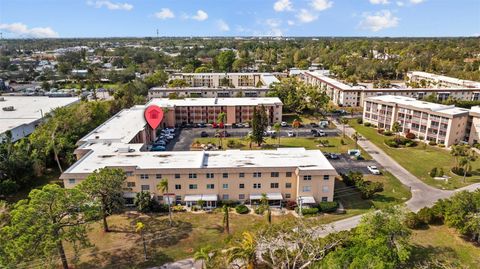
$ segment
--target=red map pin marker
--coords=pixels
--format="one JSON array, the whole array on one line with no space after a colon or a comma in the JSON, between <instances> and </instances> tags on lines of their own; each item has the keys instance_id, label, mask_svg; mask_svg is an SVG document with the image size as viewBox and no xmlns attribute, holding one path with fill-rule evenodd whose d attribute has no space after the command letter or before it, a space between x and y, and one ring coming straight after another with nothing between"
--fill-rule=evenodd
<instances>
[{"instance_id":1,"label":"red map pin marker","mask_svg":"<svg viewBox=\"0 0 480 269\"><path fill-rule=\"evenodd\" d=\"M164 113L163 112L162 108L159 107L155 105L149 105L145 110L144 115L145 119L152 129L156 129L162 121Z\"/></svg>"}]
</instances>

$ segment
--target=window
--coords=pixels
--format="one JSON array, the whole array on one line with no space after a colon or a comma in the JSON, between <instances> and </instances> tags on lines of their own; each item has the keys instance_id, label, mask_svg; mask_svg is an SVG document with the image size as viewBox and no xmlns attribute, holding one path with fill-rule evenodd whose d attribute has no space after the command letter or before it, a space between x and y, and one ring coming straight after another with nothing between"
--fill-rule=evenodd
<instances>
[{"instance_id":1,"label":"window","mask_svg":"<svg viewBox=\"0 0 480 269\"><path fill-rule=\"evenodd\" d=\"M261 176L261 172L254 172L253 175L254 178L260 178Z\"/></svg>"},{"instance_id":2,"label":"window","mask_svg":"<svg viewBox=\"0 0 480 269\"><path fill-rule=\"evenodd\" d=\"M279 183L271 183L271 188L279 188Z\"/></svg>"},{"instance_id":3,"label":"window","mask_svg":"<svg viewBox=\"0 0 480 269\"><path fill-rule=\"evenodd\" d=\"M213 179L214 177L214 173L207 173L206 176L207 179Z\"/></svg>"},{"instance_id":4,"label":"window","mask_svg":"<svg viewBox=\"0 0 480 269\"><path fill-rule=\"evenodd\" d=\"M222 200L228 200L229 199L229 195L227 194L223 194L222 196Z\"/></svg>"},{"instance_id":5,"label":"window","mask_svg":"<svg viewBox=\"0 0 480 269\"><path fill-rule=\"evenodd\" d=\"M175 174L175 179L179 179L180 178L180 174Z\"/></svg>"},{"instance_id":6,"label":"window","mask_svg":"<svg viewBox=\"0 0 480 269\"><path fill-rule=\"evenodd\" d=\"M223 173L222 176L224 178L228 178L229 174L227 173Z\"/></svg>"},{"instance_id":7,"label":"window","mask_svg":"<svg viewBox=\"0 0 480 269\"><path fill-rule=\"evenodd\" d=\"M253 186L254 189L258 189L261 188L261 183L254 183Z\"/></svg>"},{"instance_id":8,"label":"window","mask_svg":"<svg viewBox=\"0 0 480 269\"><path fill-rule=\"evenodd\" d=\"M292 186L292 184L290 183L286 183L285 186L285 188L291 188Z\"/></svg>"},{"instance_id":9,"label":"window","mask_svg":"<svg viewBox=\"0 0 480 269\"><path fill-rule=\"evenodd\" d=\"M321 198L322 202L327 202L328 201L328 197L323 197Z\"/></svg>"},{"instance_id":10,"label":"window","mask_svg":"<svg viewBox=\"0 0 480 269\"><path fill-rule=\"evenodd\" d=\"M245 173L239 173L239 177L242 178L246 177L245 176Z\"/></svg>"},{"instance_id":11,"label":"window","mask_svg":"<svg viewBox=\"0 0 480 269\"><path fill-rule=\"evenodd\" d=\"M291 194L290 193L286 193L285 196L286 199L290 199L291 198Z\"/></svg>"},{"instance_id":12,"label":"window","mask_svg":"<svg viewBox=\"0 0 480 269\"><path fill-rule=\"evenodd\" d=\"M286 172L286 177L292 177L292 172Z\"/></svg>"},{"instance_id":13,"label":"window","mask_svg":"<svg viewBox=\"0 0 480 269\"><path fill-rule=\"evenodd\" d=\"M241 200L245 199L245 194L239 194L239 199Z\"/></svg>"},{"instance_id":14,"label":"window","mask_svg":"<svg viewBox=\"0 0 480 269\"><path fill-rule=\"evenodd\" d=\"M214 184L208 184L206 185L207 189L214 189Z\"/></svg>"},{"instance_id":15,"label":"window","mask_svg":"<svg viewBox=\"0 0 480 269\"><path fill-rule=\"evenodd\" d=\"M228 189L229 185L227 184L223 184L222 188L223 186L223 189Z\"/></svg>"},{"instance_id":16,"label":"window","mask_svg":"<svg viewBox=\"0 0 480 269\"><path fill-rule=\"evenodd\" d=\"M157 196L157 200L159 201L163 201L163 199L164 197L160 195L161 196Z\"/></svg>"},{"instance_id":17,"label":"window","mask_svg":"<svg viewBox=\"0 0 480 269\"><path fill-rule=\"evenodd\" d=\"M150 185L141 185L141 191L149 191L150 189Z\"/></svg>"},{"instance_id":18,"label":"window","mask_svg":"<svg viewBox=\"0 0 480 269\"><path fill-rule=\"evenodd\" d=\"M243 183L240 183L239 186L240 189L244 189L245 187Z\"/></svg>"},{"instance_id":19,"label":"window","mask_svg":"<svg viewBox=\"0 0 480 269\"><path fill-rule=\"evenodd\" d=\"M304 175L303 178L305 180L311 180L312 178L312 176L310 175Z\"/></svg>"},{"instance_id":20,"label":"window","mask_svg":"<svg viewBox=\"0 0 480 269\"><path fill-rule=\"evenodd\" d=\"M323 186L322 190L324 193L329 191L329 190L328 186Z\"/></svg>"},{"instance_id":21,"label":"window","mask_svg":"<svg viewBox=\"0 0 480 269\"><path fill-rule=\"evenodd\" d=\"M271 172L271 177L279 177L279 172Z\"/></svg>"},{"instance_id":22,"label":"window","mask_svg":"<svg viewBox=\"0 0 480 269\"><path fill-rule=\"evenodd\" d=\"M182 196L180 195L176 195L175 199L176 199L177 202L181 202L182 198Z\"/></svg>"},{"instance_id":23,"label":"window","mask_svg":"<svg viewBox=\"0 0 480 269\"><path fill-rule=\"evenodd\" d=\"M133 172L129 171L128 171L124 173L126 174L125 175L128 177L133 175Z\"/></svg>"},{"instance_id":24,"label":"window","mask_svg":"<svg viewBox=\"0 0 480 269\"><path fill-rule=\"evenodd\" d=\"M156 179L162 179L162 174L156 174Z\"/></svg>"},{"instance_id":25,"label":"window","mask_svg":"<svg viewBox=\"0 0 480 269\"><path fill-rule=\"evenodd\" d=\"M75 184L75 179L69 179L69 184Z\"/></svg>"},{"instance_id":26,"label":"window","mask_svg":"<svg viewBox=\"0 0 480 269\"><path fill-rule=\"evenodd\" d=\"M192 179L196 179L197 178L197 174L195 173L189 173L189 178Z\"/></svg>"},{"instance_id":27,"label":"window","mask_svg":"<svg viewBox=\"0 0 480 269\"><path fill-rule=\"evenodd\" d=\"M303 192L311 192L311 186L303 186Z\"/></svg>"},{"instance_id":28,"label":"window","mask_svg":"<svg viewBox=\"0 0 480 269\"><path fill-rule=\"evenodd\" d=\"M149 177L149 175L147 174L140 174L140 178L143 179L148 179Z\"/></svg>"},{"instance_id":29,"label":"window","mask_svg":"<svg viewBox=\"0 0 480 269\"><path fill-rule=\"evenodd\" d=\"M189 189L197 189L197 187L198 189L197 184L189 184Z\"/></svg>"},{"instance_id":30,"label":"window","mask_svg":"<svg viewBox=\"0 0 480 269\"><path fill-rule=\"evenodd\" d=\"M131 188L135 187L135 182L127 182L127 187Z\"/></svg>"},{"instance_id":31,"label":"window","mask_svg":"<svg viewBox=\"0 0 480 269\"><path fill-rule=\"evenodd\" d=\"M329 180L329 175L324 175L323 178L325 180Z\"/></svg>"},{"instance_id":32,"label":"window","mask_svg":"<svg viewBox=\"0 0 480 269\"><path fill-rule=\"evenodd\" d=\"M176 184L175 187L176 190L181 190L181 185L180 184Z\"/></svg>"}]
</instances>

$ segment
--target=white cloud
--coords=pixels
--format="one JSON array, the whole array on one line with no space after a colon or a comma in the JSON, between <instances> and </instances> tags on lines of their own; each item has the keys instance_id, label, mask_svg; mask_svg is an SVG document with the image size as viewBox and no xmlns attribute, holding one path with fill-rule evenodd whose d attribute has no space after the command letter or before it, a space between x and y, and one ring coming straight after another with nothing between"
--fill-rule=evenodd
<instances>
[{"instance_id":1,"label":"white cloud","mask_svg":"<svg viewBox=\"0 0 480 269\"><path fill-rule=\"evenodd\" d=\"M159 19L165 20L167 19L171 19L175 17L175 14L168 8L162 8L160 11L155 13L154 16Z\"/></svg>"},{"instance_id":2,"label":"white cloud","mask_svg":"<svg viewBox=\"0 0 480 269\"><path fill-rule=\"evenodd\" d=\"M404 6L404 2L400 1L398 1L396 2L397 6L402 7Z\"/></svg>"},{"instance_id":3,"label":"white cloud","mask_svg":"<svg viewBox=\"0 0 480 269\"><path fill-rule=\"evenodd\" d=\"M410 0L410 3L415 4L419 4L425 1L423 0Z\"/></svg>"},{"instance_id":4,"label":"white cloud","mask_svg":"<svg viewBox=\"0 0 480 269\"><path fill-rule=\"evenodd\" d=\"M95 7L96 8L100 8L105 7L110 10L124 10L129 11L133 9L133 5L126 3L113 2L105 0L98 0L96 1L87 1L87 4Z\"/></svg>"},{"instance_id":5,"label":"white cloud","mask_svg":"<svg viewBox=\"0 0 480 269\"><path fill-rule=\"evenodd\" d=\"M288 20L287 23L290 27L291 26L295 25L295 22L292 20Z\"/></svg>"},{"instance_id":6,"label":"white cloud","mask_svg":"<svg viewBox=\"0 0 480 269\"><path fill-rule=\"evenodd\" d=\"M59 34L49 27L40 27L28 28L28 26L22 23L12 23L10 24L0 24L0 29L19 37L36 38L54 38L59 37Z\"/></svg>"},{"instance_id":7,"label":"white cloud","mask_svg":"<svg viewBox=\"0 0 480 269\"><path fill-rule=\"evenodd\" d=\"M230 30L230 28L228 24L224 21L220 19L220 20L217 21L217 25L219 30L223 32L231 31Z\"/></svg>"},{"instance_id":8,"label":"white cloud","mask_svg":"<svg viewBox=\"0 0 480 269\"><path fill-rule=\"evenodd\" d=\"M279 0L275 2L273 6L274 10L278 12L286 11L290 11L293 10L293 6L291 1L289 0Z\"/></svg>"},{"instance_id":9,"label":"white cloud","mask_svg":"<svg viewBox=\"0 0 480 269\"><path fill-rule=\"evenodd\" d=\"M373 14L369 14L367 13L363 15L364 19L360 22L360 28L376 32L384 29L396 27L398 25L399 19L399 18L394 16L391 12L387 10L382 10L384 11L377 12Z\"/></svg>"},{"instance_id":10,"label":"white cloud","mask_svg":"<svg viewBox=\"0 0 480 269\"><path fill-rule=\"evenodd\" d=\"M198 21L203 21L207 19L208 19L208 15L205 11L201 10L197 10L196 15L192 16L191 18Z\"/></svg>"},{"instance_id":11,"label":"white cloud","mask_svg":"<svg viewBox=\"0 0 480 269\"><path fill-rule=\"evenodd\" d=\"M314 14L309 11L305 9L301 9L299 13L296 16L300 22L305 23L309 23L318 19L318 15Z\"/></svg>"},{"instance_id":12,"label":"white cloud","mask_svg":"<svg viewBox=\"0 0 480 269\"><path fill-rule=\"evenodd\" d=\"M333 1L323 0L312 0L311 5L314 9L318 11L322 11L331 8L333 5Z\"/></svg>"},{"instance_id":13,"label":"white cloud","mask_svg":"<svg viewBox=\"0 0 480 269\"><path fill-rule=\"evenodd\" d=\"M381 4L385 5L391 3L387 0L370 0L370 3L373 4Z\"/></svg>"},{"instance_id":14,"label":"white cloud","mask_svg":"<svg viewBox=\"0 0 480 269\"><path fill-rule=\"evenodd\" d=\"M276 28L272 28L270 32L268 33L267 34L267 35L272 36L283 36L283 33L281 29Z\"/></svg>"}]
</instances>

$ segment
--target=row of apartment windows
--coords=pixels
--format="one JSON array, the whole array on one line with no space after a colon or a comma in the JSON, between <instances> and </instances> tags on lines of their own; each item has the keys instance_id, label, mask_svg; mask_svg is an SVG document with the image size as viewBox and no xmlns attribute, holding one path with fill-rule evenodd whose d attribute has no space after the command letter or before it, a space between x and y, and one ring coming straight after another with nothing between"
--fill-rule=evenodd
<instances>
[{"instance_id":1,"label":"row of apartment windows","mask_svg":"<svg viewBox=\"0 0 480 269\"><path fill-rule=\"evenodd\" d=\"M141 185L141 191L149 191L150 189L150 185ZM279 183L270 183L270 188L274 189L278 189L279 187ZM189 184L189 188L190 190L194 190L198 189L198 184ZM302 191L305 192L311 192L311 186L303 186ZM262 184L260 183L254 183L253 186L254 189L260 189L262 188ZM215 189L215 184L206 184L206 188L209 189ZM175 186L175 190L180 190L182 189L182 185L180 184L176 184ZM135 182L127 182L127 186L130 187L135 187ZM328 186L323 186L322 189L323 192L328 192ZM291 188L291 183L286 183L284 187L288 189ZM246 185L242 183L238 185L240 189L244 189ZM223 184L222 187L223 189L227 189L229 188L229 184Z\"/></svg>"},{"instance_id":2,"label":"row of apartment windows","mask_svg":"<svg viewBox=\"0 0 480 269\"><path fill-rule=\"evenodd\" d=\"M246 199L246 195L244 194L238 194L238 199L240 200L244 200ZM229 200L230 198L231 197L227 194L222 194L222 200ZM285 199L291 199L291 194L289 193L285 193L284 195ZM178 203L179 202L182 200L182 197L179 195L175 197L175 199ZM328 201L328 197L321 197L321 201L323 202L327 202ZM158 196L158 200L162 201L164 199L163 196Z\"/></svg>"},{"instance_id":3,"label":"row of apartment windows","mask_svg":"<svg viewBox=\"0 0 480 269\"><path fill-rule=\"evenodd\" d=\"M278 172L271 172L269 177L276 178L280 177L280 173ZM195 173L189 173L187 178L194 179L198 178L197 174ZM253 175L254 178L261 178L262 176L262 172L254 172ZM215 174L213 173L206 173L206 177L207 179L211 179L215 178ZM151 175L147 174L140 174L140 179L149 179ZM222 173L222 178L229 178L229 173ZM286 172L285 175L287 177L292 177L292 172ZM156 174L155 177L157 179L162 179L162 174ZM306 180L311 180L311 175L304 176L305 181ZM243 178L245 177L245 173L239 173L239 178ZM181 174L176 174L173 176L177 179L181 178ZM126 172L127 177L128 176L133 176L133 172ZM310 179L306 179L306 177L308 178Z\"/></svg>"}]
</instances>

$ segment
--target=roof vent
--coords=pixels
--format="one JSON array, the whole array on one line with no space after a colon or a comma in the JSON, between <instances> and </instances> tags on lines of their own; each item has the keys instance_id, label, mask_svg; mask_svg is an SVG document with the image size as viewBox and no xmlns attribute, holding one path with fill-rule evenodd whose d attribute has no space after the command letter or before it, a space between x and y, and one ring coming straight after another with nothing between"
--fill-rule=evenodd
<instances>
[{"instance_id":1,"label":"roof vent","mask_svg":"<svg viewBox=\"0 0 480 269\"><path fill-rule=\"evenodd\" d=\"M0 101L5 101L5 98L4 97L0 97Z\"/></svg>"},{"instance_id":2,"label":"roof vent","mask_svg":"<svg viewBox=\"0 0 480 269\"><path fill-rule=\"evenodd\" d=\"M14 111L15 110L14 106L9 106L1 108L4 110L2 111Z\"/></svg>"},{"instance_id":3,"label":"roof vent","mask_svg":"<svg viewBox=\"0 0 480 269\"><path fill-rule=\"evenodd\" d=\"M118 152L121 153L126 153L130 152L130 147L120 147L122 148L118 148Z\"/></svg>"}]
</instances>

